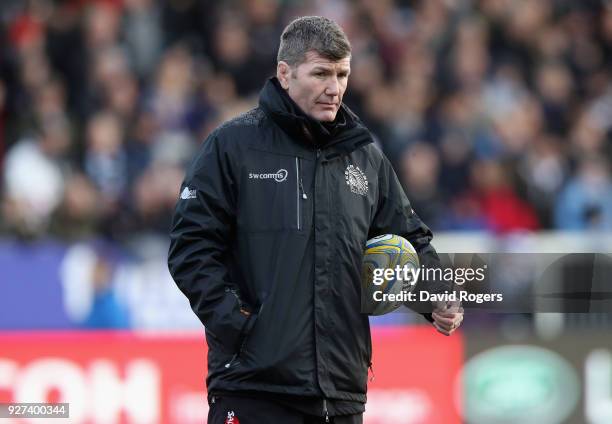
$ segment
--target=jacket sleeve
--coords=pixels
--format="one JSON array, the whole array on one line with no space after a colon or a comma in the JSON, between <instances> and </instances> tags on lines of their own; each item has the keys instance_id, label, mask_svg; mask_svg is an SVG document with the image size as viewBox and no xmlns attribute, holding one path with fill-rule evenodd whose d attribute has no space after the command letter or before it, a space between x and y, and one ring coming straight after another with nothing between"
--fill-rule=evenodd
<instances>
[{"instance_id":1,"label":"jacket sleeve","mask_svg":"<svg viewBox=\"0 0 612 424\"><path fill-rule=\"evenodd\" d=\"M175 209L171 226L168 264L171 275L179 288L188 299L193 310L210 334L217 339L228 352L236 352L240 342L254 320L254 314L247 316L241 312L241 308L248 309L242 302L236 282L229 281L226 261L236 223L236 184L231 168L231 162L227 153L222 153L218 139L212 134L205 142L200 152L187 171Z\"/></svg>"},{"instance_id":2,"label":"jacket sleeve","mask_svg":"<svg viewBox=\"0 0 612 424\"><path fill-rule=\"evenodd\" d=\"M431 231L416 214L412 208L389 161L383 156L381 165L379 169L379 197L377 209L370 227L369 238L385 234L395 234L403 237L411 243L417 252L420 264L428 268L435 268L440 266L440 260L431 242L433 235ZM442 281L418 281L413 292L427 291L431 293L441 293L451 289L449 285ZM431 322L431 302L406 302L406 306L420 313Z\"/></svg>"}]
</instances>

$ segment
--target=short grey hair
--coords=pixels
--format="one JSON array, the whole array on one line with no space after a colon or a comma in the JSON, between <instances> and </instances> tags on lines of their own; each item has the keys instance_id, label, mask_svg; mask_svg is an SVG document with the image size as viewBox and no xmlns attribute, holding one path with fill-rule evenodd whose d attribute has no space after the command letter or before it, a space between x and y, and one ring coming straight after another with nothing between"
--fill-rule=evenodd
<instances>
[{"instance_id":1,"label":"short grey hair","mask_svg":"<svg viewBox=\"0 0 612 424\"><path fill-rule=\"evenodd\" d=\"M305 56L308 51L313 51L325 58L333 61L337 61L351 56L351 48L350 43L346 35L340 26L334 21L325 17L315 16L305 16L293 20L284 30L280 39L280 45L277 56L277 62L283 61L293 67L297 66L305 61Z\"/></svg>"}]
</instances>

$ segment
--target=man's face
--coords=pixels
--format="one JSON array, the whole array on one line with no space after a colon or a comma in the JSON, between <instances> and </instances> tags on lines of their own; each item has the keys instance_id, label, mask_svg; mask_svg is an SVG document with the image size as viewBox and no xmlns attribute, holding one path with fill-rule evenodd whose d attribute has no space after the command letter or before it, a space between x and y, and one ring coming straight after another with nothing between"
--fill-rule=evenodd
<instances>
[{"instance_id":1,"label":"man's face","mask_svg":"<svg viewBox=\"0 0 612 424\"><path fill-rule=\"evenodd\" d=\"M305 61L296 67L291 67L283 61L279 62L277 69L277 76L282 86L297 105L309 116L320 121L334 121L347 86L350 69L350 56L335 62L325 58L313 51L306 53Z\"/></svg>"}]
</instances>

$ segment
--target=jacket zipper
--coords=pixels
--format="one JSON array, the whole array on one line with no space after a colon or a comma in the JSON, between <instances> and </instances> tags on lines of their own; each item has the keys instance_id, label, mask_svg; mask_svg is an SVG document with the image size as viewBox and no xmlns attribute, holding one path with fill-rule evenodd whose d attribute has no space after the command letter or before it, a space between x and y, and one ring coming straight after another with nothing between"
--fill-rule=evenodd
<instances>
[{"instance_id":1,"label":"jacket zipper","mask_svg":"<svg viewBox=\"0 0 612 424\"><path fill-rule=\"evenodd\" d=\"M325 418L325 422L328 423L330 422L329 417L329 415L327 407L327 402L325 398L323 400L323 411Z\"/></svg>"},{"instance_id":2,"label":"jacket zipper","mask_svg":"<svg viewBox=\"0 0 612 424\"><path fill-rule=\"evenodd\" d=\"M301 228L300 223L300 198L299 193L300 195L299 184L300 177L299 172L299 158L297 157L295 158L296 168L296 200L297 226L298 232Z\"/></svg>"},{"instance_id":3,"label":"jacket zipper","mask_svg":"<svg viewBox=\"0 0 612 424\"><path fill-rule=\"evenodd\" d=\"M325 418L325 422L328 423L330 422L328 409L327 406L327 401L324 397L323 402L323 413ZM316 151L316 155L317 161L315 168L315 188L316 186L316 171L320 163L319 160L321 153L321 149L317 149ZM315 344L316 342L316 334L315 336Z\"/></svg>"},{"instance_id":4,"label":"jacket zipper","mask_svg":"<svg viewBox=\"0 0 612 424\"><path fill-rule=\"evenodd\" d=\"M306 193L304 189L303 182L300 170L300 158L296 156L296 196L297 218L297 229L301 231L301 220L302 216L301 205L301 199L305 200L308 198Z\"/></svg>"},{"instance_id":5,"label":"jacket zipper","mask_svg":"<svg viewBox=\"0 0 612 424\"><path fill-rule=\"evenodd\" d=\"M317 170L320 164L319 158L320 158L321 153L321 149L317 149L316 151L316 155L317 161L315 165L315 177L314 175L315 181L314 186L315 188L312 190L316 190L316 187ZM322 411L325 418L325 423L329 423L330 421L329 416L329 412L327 406L327 402L326 398L323 398L323 411ZM313 201L316 201L316 194L313 198ZM316 333L315 336L315 345L317 344L316 337ZM304 192L304 198L306 198L306 194ZM315 334L316 332L316 322L315 324ZM316 241L315 244L316 246Z\"/></svg>"}]
</instances>

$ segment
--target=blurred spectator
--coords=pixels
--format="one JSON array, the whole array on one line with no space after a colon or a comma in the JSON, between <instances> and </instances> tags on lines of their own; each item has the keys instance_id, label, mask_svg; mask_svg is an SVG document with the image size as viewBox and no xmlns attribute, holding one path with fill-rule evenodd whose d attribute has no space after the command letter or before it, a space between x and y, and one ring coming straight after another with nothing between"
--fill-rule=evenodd
<instances>
[{"instance_id":1,"label":"blurred spectator","mask_svg":"<svg viewBox=\"0 0 612 424\"><path fill-rule=\"evenodd\" d=\"M214 43L216 62L216 66L219 71L229 74L235 82L238 94L241 96L246 96L259 91L262 81L266 77L253 67L257 64L252 62L251 57L252 53L247 30L244 23L233 15L225 15L216 26L214 36Z\"/></svg>"},{"instance_id":2,"label":"blurred spectator","mask_svg":"<svg viewBox=\"0 0 612 424\"><path fill-rule=\"evenodd\" d=\"M103 243L92 241L86 244L78 243L70 247L63 258L59 274L62 282L63 290L63 301L66 312L76 327L92 329L125 329L130 327L130 317L127 309L116 293L115 288L119 266L117 253Z\"/></svg>"},{"instance_id":3,"label":"blurred spectator","mask_svg":"<svg viewBox=\"0 0 612 424\"><path fill-rule=\"evenodd\" d=\"M85 31L85 40L89 51L94 52L115 46L119 40L121 17L121 10L118 2L108 1L95 1L89 3L86 7L84 19Z\"/></svg>"},{"instance_id":4,"label":"blurred spectator","mask_svg":"<svg viewBox=\"0 0 612 424\"><path fill-rule=\"evenodd\" d=\"M71 241L88 240L95 239L99 230L98 225L101 213L99 202L100 193L96 189L89 179L84 174L76 174L71 176L66 180L62 199L52 218L50 230L51 234L66 240Z\"/></svg>"},{"instance_id":5,"label":"blurred spectator","mask_svg":"<svg viewBox=\"0 0 612 424\"><path fill-rule=\"evenodd\" d=\"M131 58L133 68L139 78L144 79L148 78L154 70L162 51L163 45L163 34L161 30L161 11L157 3L153 0L125 0L125 7L126 9L123 21L123 30L127 47Z\"/></svg>"},{"instance_id":6,"label":"blurred spectator","mask_svg":"<svg viewBox=\"0 0 612 424\"><path fill-rule=\"evenodd\" d=\"M609 140L606 135L605 128L596 121L593 116L587 113L584 113L578 116L570 134L573 153L575 157L590 156L595 156L604 152L605 145Z\"/></svg>"},{"instance_id":7,"label":"blurred spectator","mask_svg":"<svg viewBox=\"0 0 612 424\"><path fill-rule=\"evenodd\" d=\"M440 214L443 210L442 200L438 190L440 161L438 153L431 145L421 142L417 142L409 147L402 157L401 170L405 190L410 200L412 208L417 211L420 217L429 225L437 227L440 219Z\"/></svg>"},{"instance_id":8,"label":"blurred spectator","mask_svg":"<svg viewBox=\"0 0 612 424\"><path fill-rule=\"evenodd\" d=\"M145 171L137 180L134 186L132 195L135 200L134 223L132 228L140 230L141 233L153 232L157 232L164 237L169 230L171 216L183 177L183 173L181 168L174 165L166 164L156 164Z\"/></svg>"},{"instance_id":9,"label":"blurred spectator","mask_svg":"<svg viewBox=\"0 0 612 424\"><path fill-rule=\"evenodd\" d=\"M492 160L474 162L471 172L472 183L475 188L474 194L487 224L488 229L498 233L505 233L516 231L535 230L539 228L539 224L536 213L531 206L517 195L513 188L508 174L500 162Z\"/></svg>"},{"instance_id":10,"label":"blurred spectator","mask_svg":"<svg viewBox=\"0 0 612 424\"><path fill-rule=\"evenodd\" d=\"M560 195L555 213L555 222L557 228L565 230L579 230L612 231L612 179L610 175L609 162L599 157L586 157L580 162L577 175L570 180Z\"/></svg>"},{"instance_id":11,"label":"blurred spectator","mask_svg":"<svg viewBox=\"0 0 612 424\"><path fill-rule=\"evenodd\" d=\"M124 146L124 129L117 116L109 112L102 111L92 117L89 121L87 127L87 146L85 154L85 167L86 173L100 191L102 203L102 208L114 209L127 188L127 159Z\"/></svg>"},{"instance_id":12,"label":"blurred spectator","mask_svg":"<svg viewBox=\"0 0 612 424\"><path fill-rule=\"evenodd\" d=\"M64 172L62 165L62 161L70 144L70 132L66 121L59 117L43 121L39 133L33 138L24 138L17 142L8 152L4 170L4 198L2 203L5 227L23 236L38 236L47 231L50 217L55 209L60 203L64 186Z\"/></svg>"},{"instance_id":13,"label":"blurred spectator","mask_svg":"<svg viewBox=\"0 0 612 424\"><path fill-rule=\"evenodd\" d=\"M160 63L153 88L147 101L146 107L153 115L159 132L186 132L194 133L198 131L203 122L204 118L199 98L195 96L196 83L195 66L192 55L184 46L176 46L166 51Z\"/></svg>"},{"instance_id":14,"label":"blurred spectator","mask_svg":"<svg viewBox=\"0 0 612 424\"><path fill-rule=\"evenodd\" d=\"M553 226L552 218L556 199L567 177L569 169L567 158L563 157L562 140L550 135L543 135L534 142L533 149L526 154L518 165L517 171L518 175L523 181L528 201L534 207L543 226L549 228Z\"/></svg>"},{"instance_id":15,"label":"blurred spectator","mask_svg":"<svg viewBox=\"0 0 612 424\"><path fill-rule=\"evenodd\" d=\"M572 87L572 78L569 69L560 63L547 63L542 65L537 69L536 80L538 93L541 97L545 123L549 131L560 136L566 133L569 128L570 112L568 108L571 104L571 98L573 94Z\"/></svg>"},{"instance_id":16,"label":"blurred spectator","mask_svg":"<svg viewBox=\"0 0 612 424\"><path fill-rule=\"evenodd\" d=\"M98 258L92 270L93 297L90 310L83 322L81 324L82 327L90 329L126 329L130 327L129 322L128 310L119 302L111 284L112 278L111 264L107 262L102 258Z\"/></svg>"},{"instance_id":17,"label":"blurred spectator","mask_svg":"<svg viewBox=\"0 0 612 424\"><path fill-rule=\"evenodd\" d=\"M210 29L216 16L216 6L218 2L207 0L169 0L163 2L162 16L165 41L165 45L174 45L178 42L184 42L189 45L195 50L201 52L209 49L207 44L211 37Z\"/></svg>"}]
</instances>

